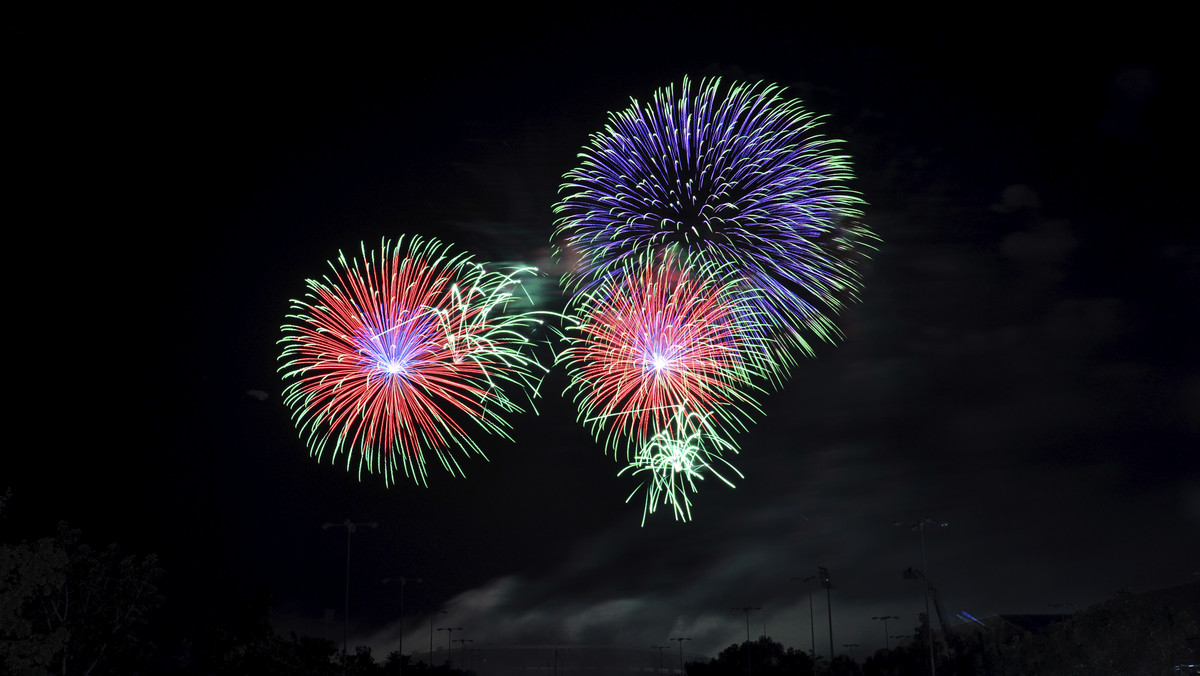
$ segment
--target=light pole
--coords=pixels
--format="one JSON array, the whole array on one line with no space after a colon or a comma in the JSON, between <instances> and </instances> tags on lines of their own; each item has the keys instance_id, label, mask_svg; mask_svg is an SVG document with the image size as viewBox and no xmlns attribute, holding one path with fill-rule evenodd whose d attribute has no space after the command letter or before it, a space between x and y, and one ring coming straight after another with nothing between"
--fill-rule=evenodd
<instances>
[{"instance_id":1,"label":"light pole","mask_svg":"<svg viewBox=\"0 0 1200 676\"><path fill-rule=\"evenodd\" d=\"M460 642L460 650L462 669L464 671L466 671L466 644L475 641L472 639L454 639L454 642Z\"/></svg>"},{"instance_id":2,"label":"light pole","mask_svg":"<svg viewBox=\"0 0 1200 676\"><path fill-rule=\"evenodd\" d=\"M752 674L751 644L750 640L749 617L750 613L755 610L761 610L761 607L748 607L737 608L733 608L733 610L739 610L745 613L746 619L746 638L747 666L747 675Z\"/></svg>"},{"instance_id":3,"label":"light pole","mask_svg":"<svg viewBox=\"0 0 1200 676\"><path fill-rule=\"evenodd\" d=\"M925 590L925 614L927 626L927 637L929 648L930 672L931 676L936 676L936 671L932 627L932 620L929 607L929 584L924 533L926 525L932 525L942 527L948 527L948 522L936 522L926 516L921 520L911 524L912 530L919 531L922 555L922 574ZM899 520L893 525L897 526L904 525Z\"/></svg>"},{"instance_id":4,"label":"light pole","mask_svg":"<svg viewBox=\"0 0 1200 676\"><path fill-rule=\"evenodd\" d=\"M680 676L684 676L684 662L682 646L683 642L687 640L693 640L689 637L675 637L668 640L675 640L679 642L680 666Z\"/></svg>"},{"instance_id":5,"label":"light pole","mask_svg":"<svg viewBox=\"0 0 1200 676\"><path fill-rule=\"evenodd\" d=\"M760 607L748 607L734 608L732 609L744 612L746 616L746 637L747 643L751 642L750 641L749 616L752 611L759 610L763 609Z\"/></svg>"},{"instance_id":6,"label":"light pole","mask_svg":"<svg viewBox=\"0 0 1200 676\"><path fill-rule=\"evenodd\" d=\"M651 649L657 649L659 652L659 660L658 667L655 674L661 673L663 664L663 650L669 646L651 646Z\"/></svg>"},{"instance_id":7,"label":"light pole","mask_svg":"<svg viewBox=\"0 0 1200 676\"><path fill-rule=\"evenodd\" d=\"M448 655L447 660L452 668L452 663L451 642L452 632L456 630L461 631L463 627L443 627L438 629L438 631L448 631L447 643Z\"/></svg>"},{"instance_id":8,"label":"light pole","mask_svg":"<svg viewBox=\"0 0 1200 676\"><path fill-rule=\"evenodd\" d=\"M815 575L802 578L796 577L790 579L794 581L799 580L807 584L808 588L810 604L810 621L811 643L810 657L816 662L815 647L815 623L813 611L813 605L811 581L817 578Z\"/></svg>"},{"instance_id":9,"label":"light pole","mask_svg":"<svg viewBox=\"0 0 1200 676\"><path fill-rule=\"evenodd\" d=\"M885 649L890 651L890 644L888 636L887 621L890 619L900 619L896 616L875 616L871 619L878 620L882 620L884 625L885 635Z\"/></svg>"},{"instance_id":10,"label":"light pole","mask_svg":"<svg viewBox=\"0 0 1200 676\"><path fill-rule=\"evenodd\" d=\"M429 654L429 668L433 670L433 645L434 625L434 621L437 616L441 614L448 614L448 611L440 610L431 614L430 621L430 631Z\"/></svg>"},{"instance_id":11,"label":"light pole","mask_svg":"<svg viewBox=\"0 0 1200 676\"><path fill-rule=\"evenodd\" d=\"M406 584L410 582L420 583L424 582L422 578L409 578L401 576L396 578L384 578L382 582L386 584L393 581L397 581L401 584L400 601L400 623L398 653L399 657L398 663L400 672L402 674L403 662L403 645L404 623L404 591Z\"/></svg>"},{"instance_id":12,"label":"light pole","mask_svg":"<svg viewBox=\"0 0 1200 676\"><path fill-rule=\"evenodd\" d=\"M827 591L827 606L829 629L830 653L830 659L832 660L834 656L834 647L832 629L831 591L833 586L829 574L828 569L824 567L818 567L818 573L822 585Z\"/></svg>"},{"instance_id":13,"label":"light pole","mask_svg":"<svg viewBox=\"0 0 1200 676\"><path fill-rule=\"evenodd\" d=\"M322 529L328 529L340 525L345 526L347 530L346 549L345 597L345 602L343 622L343 673L345 670L345 663L347 655L348 615L349 591L350 565L350 536L360 526L366 526L374 529L378 525L376 522L362 523L354 523L348 518L341 524L337 524L329 522L322 525Z\"/></svg>"}]
</instances>

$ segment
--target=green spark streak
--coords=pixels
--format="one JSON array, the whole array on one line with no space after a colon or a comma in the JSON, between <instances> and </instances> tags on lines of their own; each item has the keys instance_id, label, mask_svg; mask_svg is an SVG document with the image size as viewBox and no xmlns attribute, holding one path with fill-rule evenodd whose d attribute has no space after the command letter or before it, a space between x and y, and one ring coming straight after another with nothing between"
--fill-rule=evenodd
<instances>
[{"instance_id":1,"label":"green spark streak","mask_svg":"<svg viewBox=\"0 0 1200 676\"><path fill-rule=\"evenodd\" d=\"M717 466L724 465L741 479L745 477L722 456L726 452L738 453L735 445L715 432L702 414L687 411L686 404L679 406L669 428L659 432L635 454L629 464L618 473L644 474L643 481L631 493L625 502L630 502L639 490L645 490L644 508L641 525L645 525L646 518L655 512L660 505L671 505L676 520L686 522L692 519L690 493L698 493L698 484L708 473L730 487L735 485L717 470Z\"/></svg>"}]
</instances>

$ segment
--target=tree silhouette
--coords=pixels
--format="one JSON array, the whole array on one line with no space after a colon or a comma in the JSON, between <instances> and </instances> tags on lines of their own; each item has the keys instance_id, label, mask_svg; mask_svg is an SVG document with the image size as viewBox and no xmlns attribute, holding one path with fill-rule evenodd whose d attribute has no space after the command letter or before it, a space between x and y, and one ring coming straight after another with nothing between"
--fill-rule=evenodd
<instances>
[{"instance_id":1,"label":"tree silhouette","mask_svg":"<svg viewBox=\"0 0 1200 676\"><path fill-rule=\"evenodd\" d=\"M81 532L60 524L56 535L28 543L0 545L0 673L29 674L137 674L146 667L153 647L145 636L147 617L164 602L157 585L163 574L155 556L123 555L115 544L99 551L81 542Z\"/></svg>"},{"instance_id":2,"label":"tree silhouette","mask_svg":"<svg viewBox=\"0 0 1200 676\"><path fill-rule=\"evenodd\" d=\"M1175 673L1176 665L1192 663L1195 659L1187 642L1188 637L1197 635L1197 624L1188 613L1166 606L1156 606L1124 589L1108 601L1077 613L1068 620L1049 627L1032 661L1030 673L1046 674L1059 673L1120 674L1142 675Z\"/></svg>"},{"instance_id":3,"label":"tree silhouette","mask_svg":"<svg viewBox=\"0 0 1200 676\"><path fill-rule=\"evenodd\" d=\"M754 657L753 672L755 676L812 676L816 673L812 659L807 652L784 647L783 645L765 636L761 636L752 643L731 644L712 660L705 662L690 662L686 664L686 673L690 676L743 676L746 672L746 657L748 648L752 648Z\"/></svg>"}]
</instances>

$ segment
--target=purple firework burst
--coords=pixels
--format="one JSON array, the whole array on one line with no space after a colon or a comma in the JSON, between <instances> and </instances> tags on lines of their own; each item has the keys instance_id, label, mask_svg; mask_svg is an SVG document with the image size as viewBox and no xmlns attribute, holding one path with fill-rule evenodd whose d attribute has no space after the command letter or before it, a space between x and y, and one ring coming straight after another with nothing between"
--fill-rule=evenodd
<instances>
[{"instance_id":1,"label":"purple firework burst","mask_svg":"<svg viewBox=\"0 0 1200 676\"><path fill-rule=\"evenodd\" d=\"M855 298L861 284L858 260L875 238L860 222L862 199L846 186L853 178L848 156L838 153L837 142L818 133L819 120L775 85L724 84L718 79L703 80L695 91L687 77L677 91L674 85L655 91L652 103L643 106L635 98L627 109L609 114L609 122L581 153L582 164L566 174L555 209L559 254L569 251L580 260L563 280L571 293L586 292L650 252L668 252L685 266L731 273L738 305L754 307L756 324L765 327L771 373L778 378L796 361L796 353L812 355L811 336L832 343L840 334L833 320L845 303Z\"/></svg>"}]
</instances>

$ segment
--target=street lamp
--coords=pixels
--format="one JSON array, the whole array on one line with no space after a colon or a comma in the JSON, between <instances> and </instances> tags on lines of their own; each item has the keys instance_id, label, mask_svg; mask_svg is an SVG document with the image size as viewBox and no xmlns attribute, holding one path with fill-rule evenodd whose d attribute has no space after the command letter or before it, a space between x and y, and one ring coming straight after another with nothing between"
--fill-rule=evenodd
<instances>
[{"instance_id":1,"label":"street lamp","mask_svg":"<svg viewBox=\"0 0 1200 676\"><path fill-rule=\"evenodd\" d=\"M680 676L684 676L684 662L682 646L683 642L687 640L693 640L689 637L675 637L668 640L675 640L679 642L680 666Z\"/></svg>"},{"instance_id":2,"label":"street lamp","mask_svg":"<svg viewBox=\"0 0 1200 676\"><path fill-rule=\"evenodd\" d=\"M669 646L651 646L651 649L657 649L659 652L659 662L656 674L661 673L663 664L663 650Z\"/></svg>"},{"instance_id":3,"label":"street lamp","mask_svg":"<svg viewBox=\"0 0 1200 676\"><path fill-rule=\"evenodd\" d=\"M433 668L433 645L434 625L434 621L437 616L441 614L448 614L448 611L440 610L433 613L430 618L430 631L429 654L429 667L431 671Z\"/></svg>"},{"instance_id":4,"label":"street lamp","mask_svg":"<svg viewBox=\"0 0 1200 676\"><path fill-rule=\"evenodd\" d=\"M734 608L732 609L744 612L746 616L746 637L747 643L751 642L750 641L749 616L750 612L757 610L762 610L762 607L748 607Z\"/></svg>"},{"instance_id":5,"label":"street lamp","mask_svg":"<svg viewBox=\"0 0 1200 676\"><path fill-rule=\"evenodd\" d=\"M900 619L896 616L875 616L871 619L878 620L882 620L884 625L885 635L885 649L890 651L890 643L888 637L887 620L892 619Z\"/></svg>"},{"instance_id":6,"label":"street lamp","mask_svg":"<svg viewBox=\"0 0 1200 676\"><path fill-rule=\"evenodd\" d=\"M345 595L345 603L343 623L343 665L345 665L347 653L348 618L349 581L350 567L350 536L360 526L366 526L374 529L378 525L376 522L362 523L354 523L348 518L341 524L337 524L329 522L322 525L322 529L328 529L339 525L343 526L347 529L346 552Z\"/></svg>"},{"instance_id":7,"label":"street lamp","mask_svg":"<svg viewBox=\"0 0 1200 676\"><path fill-rule=\"evenodd\" d=\"M463 627L444 627L442 628L438 628L438 631L447 631L448 633L447 643L448 653L448 662L452 668L451 638L454 630L462 631Z\"/></svg>"},{"instance_id":8,"label":"street lamp","mask_svg":"<svg viewBox=\"0 0 1200 676\"><path fill-rule=\"evenodd\" d=\"M810 657L815 661L816 657L815 652L815 622L813 612L813 605L811 581L818 577L814 575L802 578L796 577L791 578L792 581L800 580L808 585L810 605L810 621L811 643Z\"/></svg>"},{"instance_id":9,"label":"street lamp","mask_svg":"<svg viewBox=\"0 0 1200 676\"><path fill-rule=\"evenodd\" d=\"M927 517L917 522L910 524L912 530L919 531L922 551L922 568L925 590L925 614L927 626L927 636L929 647L930 671L931 676L936 676L936 672L932 628L932 620L929 607L929 581L927 565L924 533L926 526L948 527L948 522L936 522ZM901 521L896 521L893 525L898 526L904 525Z\"/></svg>"},{"instance_id":10,"label":"street lamp","mask_svg":"<svg viewBox=\"0 0 1200 676\"><path fill-rule=\"evenodd\" d=\"M385 578L381 581L385 584L393 581L397 581L401 584L400 601L400 624L398 653L400 658L398 663L400 672L402 673L403 663L403 645L404 623L404 589L407 583L411 582L420 583L424 582L422 578L409 578L401 576L396 578Z\"/></svg>"},{"instance_id":11,"label":"street lamp","mask_svg":"<svg viewBox=\"0 0 1200 676\"><path fill-rule=\"evenodd\" d=\"M752 674L752 669L751 652L752 646L750 640L749 617L751 611L763 609L760 607L748 607L737 608L733 608L733 610L739 610L745 613L746 617L746 638L747 666L747 675Z\"/></svg>"},{"instance_id":12,"label":"street lamp","mask_svg":"<svg viewBox=\"0 0 1200 676\"><path fill-rule=\"evenodd\" d=\"M831 661L834 656L832 625L831 594L832 585L828 569L824 567L818 567L818 576L821 581L822 586L827 589L827 607L829 627L830 655Z\"/></svg>"},{"instance_id":13,"label":"street lamp","mask_svg":"<svg viewBox=\"0 0 1200 676\"><path fill-rule=\"evenodd\" d=\"M454 642L460 642L460 650L462 669L464 671L466 671L466 644L475 641L472 639L454 639Z\"/></svg>"}]
</instances>

